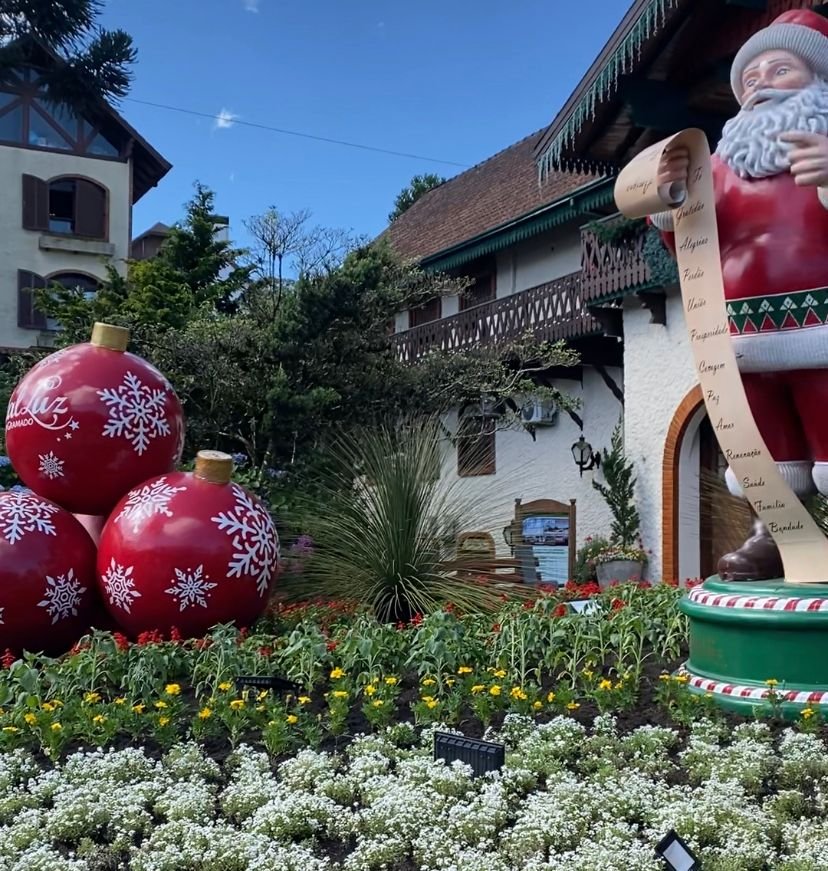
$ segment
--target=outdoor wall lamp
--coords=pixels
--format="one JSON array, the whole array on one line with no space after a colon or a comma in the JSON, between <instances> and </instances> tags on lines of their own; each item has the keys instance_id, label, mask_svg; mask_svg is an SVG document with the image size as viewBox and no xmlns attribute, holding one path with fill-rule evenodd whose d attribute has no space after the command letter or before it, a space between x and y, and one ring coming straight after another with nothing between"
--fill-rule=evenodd
<instances>
[{"instance_id":1,"label":"outdoor wall lamp","mask_svg":"<svg viewBox=\"0 0 828 871\"><path fill-rule=\"evenodd\" d=\"M511 523L503 528L503 535L505 543L511 548L513 545L513 527Z\"/></svg>"},{"instance_id":2,"label":"outdoor wall lamp","mask_svg":"<svg viewBox=\"0 0 828 871\"><path fill-rule=\"evenodd\" d=\"M579 440L573 444L571 449L575 462L579 469L582 478L584 471L600 468L600 454L595 452L592 447L581 434Z\"/></svg>"}]
</instances>

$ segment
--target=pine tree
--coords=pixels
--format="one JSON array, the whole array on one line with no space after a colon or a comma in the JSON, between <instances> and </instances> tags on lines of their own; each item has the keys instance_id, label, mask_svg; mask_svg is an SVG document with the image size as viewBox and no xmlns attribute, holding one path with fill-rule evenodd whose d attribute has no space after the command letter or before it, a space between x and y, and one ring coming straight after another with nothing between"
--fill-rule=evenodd
<instances>
[{"instance_id":1,"label":"pine tree","mask_svg":"<svg viewBox=\"0 0 828 871\"><path fill-rule=\"evenodd\" d=\"M626 460L623 447L622 427L619 422L613 433L610 450L602 452L602 469L606 484L593 480L593 486L605 499L613 518L610 531L610 543L626 549L636 546L639 533L640 519L634 500L634 491L636 480L633 476L633 464Z\"/></svg>"}]
</instances>

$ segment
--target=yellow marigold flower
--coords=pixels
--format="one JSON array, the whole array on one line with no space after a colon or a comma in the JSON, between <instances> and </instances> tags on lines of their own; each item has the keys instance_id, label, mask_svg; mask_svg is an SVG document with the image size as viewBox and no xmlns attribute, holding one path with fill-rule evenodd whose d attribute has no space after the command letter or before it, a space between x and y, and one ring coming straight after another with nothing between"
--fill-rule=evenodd
<instances>
[{"instance_id":1,"label":"yellow marigold flower","mask_svg":"<svg viewBox=\"0 0 828 871\"><path fill-rule=\"evenodd\" d=\"M300 705L305 705L310 703L311 702L311 698L307 696L299 696L297 700L298 701Z\"/></svg>"},{"instance_id":2,"label":"yellow marigold flower","mask_svg":"<svg viewBox=\"0 0 828 871\"><path fill-rule=\"evenodd\" d=\"M538 710L540 710L543 706L541 701L537 700L533 703L533 709Z\"/></svg>"},{"instance_id":3,"label":"yellow marigold flower","mask_svg":"<svg viewBox=\"0 0 828 871\"><path fill-rule=\"evenodd\" d=\"M235 711L240 710L245 707L245 701L242 699L234 699L229 704L230 709Z\"/></svg>"},{"instance_id":4,"label":"yellow marigold flower","mask_svg":"<svg viewBox=\"0 0 828 871\"><path fill-rule=\"evenodd\" d=\"M160 710L164 709L168 707L167 703L163 700L159 700L154 703L155 708Z\"/></svg>"},{"instance_id":5,"label":"yellow marigold flower","mask_svg":"<svg viewBox=\"0 0 828 871\"><path fill-rule=\"evenodd\" d=\"M765 684L770 687L774 687L778 685L778 680L776 679L770 678L772 679L766 679Z\"/></svg>"},{"instance_id":6,"label":"yellow marigold flower","mask_svg":"<svg viewBox=\"0 0 828 871\"><path fill-rule=\"evenodd\" d=\"M675 677L675 681L681 684L685 684L689 682L689 678L687 674L680 674Z\"/></svg>"},{"instance_id":7,"label":"yellow marigold flower","mask_svg":"<svg viewBox=\"0 0 828 871\"><path fill-rule=\"evenodd\" d=\"M493 675L499 679L501 679L505 678L507 673L504 669L498 669L493 672Z\"/></svg>"},{"instance_id":8,"label":"yellow marigold flower","mask_svg":"<svg viewBox=\"0 0 828 871\"><path fill-rule=\"evenodd\" d=\"M606 679L602 679L597 687L601 690L611 690L613 685L611 680Z\"/></svg>"},{"instance_id":9,"label":"yellow marigold flower","mask_svg":"<svg viewBox=\"0 0 828 871\"><path fill-rule=\"evenodd\" d=\"M2 731L11 734L16 733L20 730L16 727L12 726L4 726L6 727L2 727Z\"/></svg>"},{"instance_id":10,"label":"yellow marigold flower","mask_svg":"<svg viewBox=\"0 0 828 871\"><path fill-rule=\"evenodd\" d=\"M489 688L489 694L493 696L499 696L501 693L501 687L498 685L494 685Z\"/></svg>"},{"instance_id":11,"label":"yellow marigold flower","mask_svg":"<svg viewBox=\"0 0 828 871\"><path fill-rule=\"evenodd\" d=\"M170 683L165 686L165 694L171 696L176 696L180 694L181 690L181 686L176 683Z\"/></svg>"},{"instance_id":12,"label":"yellow marigold flower","mask_svg":"<svg viewBox=\"0 0 828 871\"><path fill-rule=\"evenodd\" d=\"M133 706L132 709L135 713L139 714L143 713L145 709L145 705L142 703L140 703Z\"/></svg>"},{"instance_id":13,"label":"yellow marigold flower","mask_svg":"<svg viewBox=\"0 0 828 871\"><path fill-rule=\"evenodd\" d=\"M421 681L421 682L423 686L431 686L435 685L436 681L434 679L430 678L426 678Z\"/></svg>"},{"instance_id":14,"label":"yellow marigold flower","mask_svg":"<svg viewBox=\"0 0 828 871\"><path fill-rule=\"evenodd\" d=\"M199 712L198 716L200 720L205 720L211 717L213 712L210 708L205 706Z\"/></svg>"},{"instance_id":15,"label":"yellow marigold flower","mask_svg":"<svg viewBox=\"0 0 828 871\"><path fill-rule=\"evenodd\" d=\"M100 714L99 714L94 717L93 718L92 722L96 724L102 724L106 722L106 717Z\"/></svg>"},{"instance_id":16,"label":"yellow marigold flower","mask_svg":"<svg viewBox=\"0 0 828 871\"><path fill-rule=\"evenodd\" d=\"M372 702L372 706L376 708L380 708L381 707L385 704L384 700L380 699L377 699Z\"/></svg>"},{"instance_id":17,"label":"yellow marigold flower","mask_svg":"<svg viewBox=\"0 0 828 871\"><path fill-rule=\"evenodd\" d=\"M667 681L671 680L671 675L667 672L662 672L659 676L659 680L663 681Z\"/></svg>"},{"instance_id":18,"label":"yellow marigold flower","mask_svg":"<svg viewBox=\"0 0 828 871\"><path fill-rule=\"evenodd\" d=\"M337 680L342 678L346 675L342 668L336 666L330 673L330 679Z\"/></svg>"},{"instance_id":19,"label":"yellow marigold flower","mask_svg":"<svg viewBox=\"0 0 828 871\"><path fill-rule=\"evenodd\" d=\"M426 701L426 706L430 709L432 709L436 707L438 703L436 700L432 699L428 701Z\"/></svg>"},{"instance_id":20,"label":"yellow marigold flower","mask_svg":"<svg viewBox=\"0 0 828 871\"><path fill-rule=\"evenodd\" d=\"M575 702L571 702L567 704L567 709L571 711L578 710L576 709L580 708L580 704Z\"/></svg>"},{"instance_id":21,"label":"yellow marigold flower","mask_svg":"<svg viewBox=\"0 0 828 871\"><path fill-rule=\"evenodd\" d=\"M169 724L170 720L170 718L166 716L161 716L158 721L159 725L159 726L163 727Z\"/></svg>"},{"instance_id":22,"label":"yellow marigold flower","mask_svg":"<svg viewBox=\"0 0 828 871\"><path fill-rule=\"evenodd\" d=\"M555 701L556 695L553 691L550 691L547 695L547 701L548 703L552 703Z\"/></svg>"},{"instance_id":23,"label":"yellow marigold flower","mask_svg":"<svg viewBox=\"0 0 828 871\"><path fill-rule=\"evenodd\" d=\"M466 666L460 666L457 672L459 675L470 674L473 672L473 668Z\"/></svg>"},{"instance_id":24,"label":"yellow marigold flower","mask_svg":"<svg viewBox=\"0 0 828 871\"><path fill-rule=\"evenodd\" d=\"M121 705L125 704L126 700L124 697L118 697L113 700L114 705Z\"/></svg>"},{"instance_id":25,"label":"yellow marigold flower","mask_svg":"<svg viewBox=\"0 0 828 871\"><path fill-rule=\"evenodd\" d=\"M62 726L60 723L56 722L50 725L52 726L50 727L53 732L57 732L62 731Z\"/></svg>"},{"instance_id":26,"label":"yellow marigold flower","mask_svg":"<svg viewBox=\"0 0 828 871\"><path fill-rule=\"evenodd\" d=\"M452 687L456 682L453 678L446 678L445 682L448 687Z\"/></svg>"},{"instance_id":27,"label":"yellow marigold flower","mask_svg":"<svg viewBox=\"0 0 828 871\"><path fill-rule=\"evenodd\" d=\"M258 701L262 701L267 698L268 694L268 690L263 690L258 693L257 698Z\"/></svg>"},{"instance_id":28,"label":"yellow marigold flower","mask_svg":"<svg viewBox=\"0 0 828 871\"><path fill-rule=\"evenodd\" d=\"M224 692L229 691L232 687L232 682L225 681L218 684L218 690Z\"/></svg>"},{"instance_id":29,"label":"yellow marigold flower","mask_svg":"<svg viewBox=\"0 0 828 871\"><path fill-rule=\"evenodd\" d=\"M583 676L588 680L591 680L594 676L594 671L593 671L589 669L584 669L582 672Z\"/></svg>"},{"instance_id":30,"label":"yellow marigold flower","mask_svg":"<svg viewBox=\"0 0 828 871\"><path fill-rule=\"evenodd\" d=\"M422 701L428 702L434 700L434 697L430 695L426 695L422 696Z\"/></svg>"},{"instance_id":31,"label":"yellow marigold flower","mask_svg":"<svg viewBox=\"0 0 828 871\"><path fill-rule=\"evenodd\" d=\"M391 686L395 686L398 682L398 678L395 676L387 676L384 681L386 685Z\"/></svg>"},{"instance_id":32,"label":"yellow marigold flower","mask_svg":"<svg viewBox=\"0 0 828 871\"><path fill-rule=\"evenodd\" d=\"M471 687L471 693L477 695L485 690L485 686L481 684L478 684Z\"/></svg>"},{"instance_id":33,"label":"yellow marigold flower","mask_svg":"<svg viewBox=\"0 0 828 871\"><path fill-rule=\"evenodd\" d=\"M622 689L624 685L624 683L623 679L618 681L617 681L615 685L614 686L615 689Z\"/></svg>"},{"instance_id":34,"label":"yellow marigold flower","mask_svg":"<svg viewBox=\"0 0 828 871\"><path fill-rule=\"evenodd\" d=\"M63 707L63 703L61 700L57 699L53 699L52 702L55 706L59 707Z\"/></svg>"},{"instance_id":35,"label":"yellow marigold flower","mask_svg":"<svg viewBox=\"0 0 828 871\"><path fill-rule=\"evenodd\" d=\"M805 720L807 720L814 716L815 712L812 708L806 708L801 711L801 717Z\"/></svg>"},{"instance_id":36,"label":"yellow marigold flower","mask_svg":"<svg viewBox=\"0 0 828 871\"><path fill-rule=\"evenodd\" d=\"M33 713L26 713L23 718L25 722L29 725L34 725L37 721L37 716Z\"/></svg>"},{"instance_id":37,"label":"yellow marigold flower","mask_svg":"<svg viewBox=\"0 0 828 871\"><path fill-rule=\"evenodd\" d=\"M298 718L295 714L291 714L286 717L286 722L291 725L293 725L297 723L298 722Z\"/></svg>"},{"instance_id":38,"label":"yellow marigold flower","mask_svg":"<svg viewBox=\"0 0 828 871\"><path fill-rule=\"evenodd\" d=\"M344 690L335 690L332 694L335 698L342 699L348 697L348 692Z\"/></svg>"},{"instance_id":39,"label":"yellow marigold flower","mask_svg":"<svg viewBox=\"0 0 828 871\"><path fill-rule=\"evenodd\" d=\"M94 704L100 701L101 697L99 693L95 692L87 692L84 696L83 701L88 704Z\"/></svg>"},{"instance_id":40,"label":"yellow marigold flower","mask_svg":"<svg viewBox=\"0 0 828 871\"><path fill-rule=\"evenodd\" d=\"M372 684L370 684L365 687L363 691L366 696L373 696L376 692L377 687Z\"/></svg>"},{"instance_id":41,"label":"yellow marigold flower","mask_svg":"<svg viewBox=\"0 0 828 871\"><path fill-rule=\"evenodd\" d=\"M513 687L510 692L510 695L513 699L524 700L528 697L525 692L522 688L518 687Z\"/></svg>"},{"instance_id":42,"label":"yellow marigold flower","mask_svg":"<svg viewBox=\"0 0 828 871\"><path fill-rule=\"evenodd\" d=\"M255 707L256 712L262 712L266 710L266 706L260 704Z\"/></svg>"},{"instance_id":43,"label":"yellow marigold flower","mask_svg":"<svg viewBox=\"0 0 828 871\"><path fill-rule=\"evenodd\" d=\"M43 710L50 713L56 710L56 706L52 703L48 702L44 702L41 706ZM2 711L0 711L0 714L2 714Z\"/></svg>"}]
</instances>

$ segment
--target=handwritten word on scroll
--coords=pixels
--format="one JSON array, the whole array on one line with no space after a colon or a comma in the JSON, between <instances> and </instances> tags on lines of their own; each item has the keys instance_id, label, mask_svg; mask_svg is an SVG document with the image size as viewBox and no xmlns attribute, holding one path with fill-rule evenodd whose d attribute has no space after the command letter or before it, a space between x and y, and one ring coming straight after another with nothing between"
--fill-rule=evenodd
<instances>
[{"instance_id":1,"label":"handwritten word on scroll","mask_svg":"<svg viewBox=\"0 0 828 871\"><path fill-rule=\"evenodd\" d=\"M653 145L636 157L619 175L615 189L616 205L626 217L638 218L672 209L680 284L687 328L708 415L722 450L752 507L769 529L780 551L788 583L828 583L828 541L781 475L758 430L747 401L730 335L723 284L710 153L705 134L692 128ZM660 191L656 175L663 153L674 147L687 147L691 156L687 192Z\"/></svg>"}]
</instances>

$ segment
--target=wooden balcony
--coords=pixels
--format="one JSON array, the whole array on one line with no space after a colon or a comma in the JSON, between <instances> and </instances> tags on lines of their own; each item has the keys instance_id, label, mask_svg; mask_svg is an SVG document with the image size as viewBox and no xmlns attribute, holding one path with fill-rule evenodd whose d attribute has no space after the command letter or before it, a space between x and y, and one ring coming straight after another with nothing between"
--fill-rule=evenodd
<instances>
[{"instance_id":1,"label":"wooden balcony","mask_svg":"<svg viewBox=\"0 0 828 871\"><path fill-rule=\"evenodd\" d=\"M414 362L429 353L438 352L448 353L518 339L529 332L540 341L553 341L576 338L598 332L600 327L587 311L581 284L581 273L577 272L530 289L464 310L455 315L430 322L396 334L394 338L399 358L406 362Z\"/></svg>"},{"instance_id":2,"label":"wooden balcony","mask_svg":"<svg viewBox=\"0 0 828 871\"><path fill-rule=\"evenodd\" d=\"M592 230L582 229L581 236L582 270L581 275L583 299L588 304L615 297L638 288L644 289L651 285L650 269L643 254L646 237L645 226L642 221L640 226L634 227L620 238L610 242L602 241Z\"/></svg>"}]
</instances>

